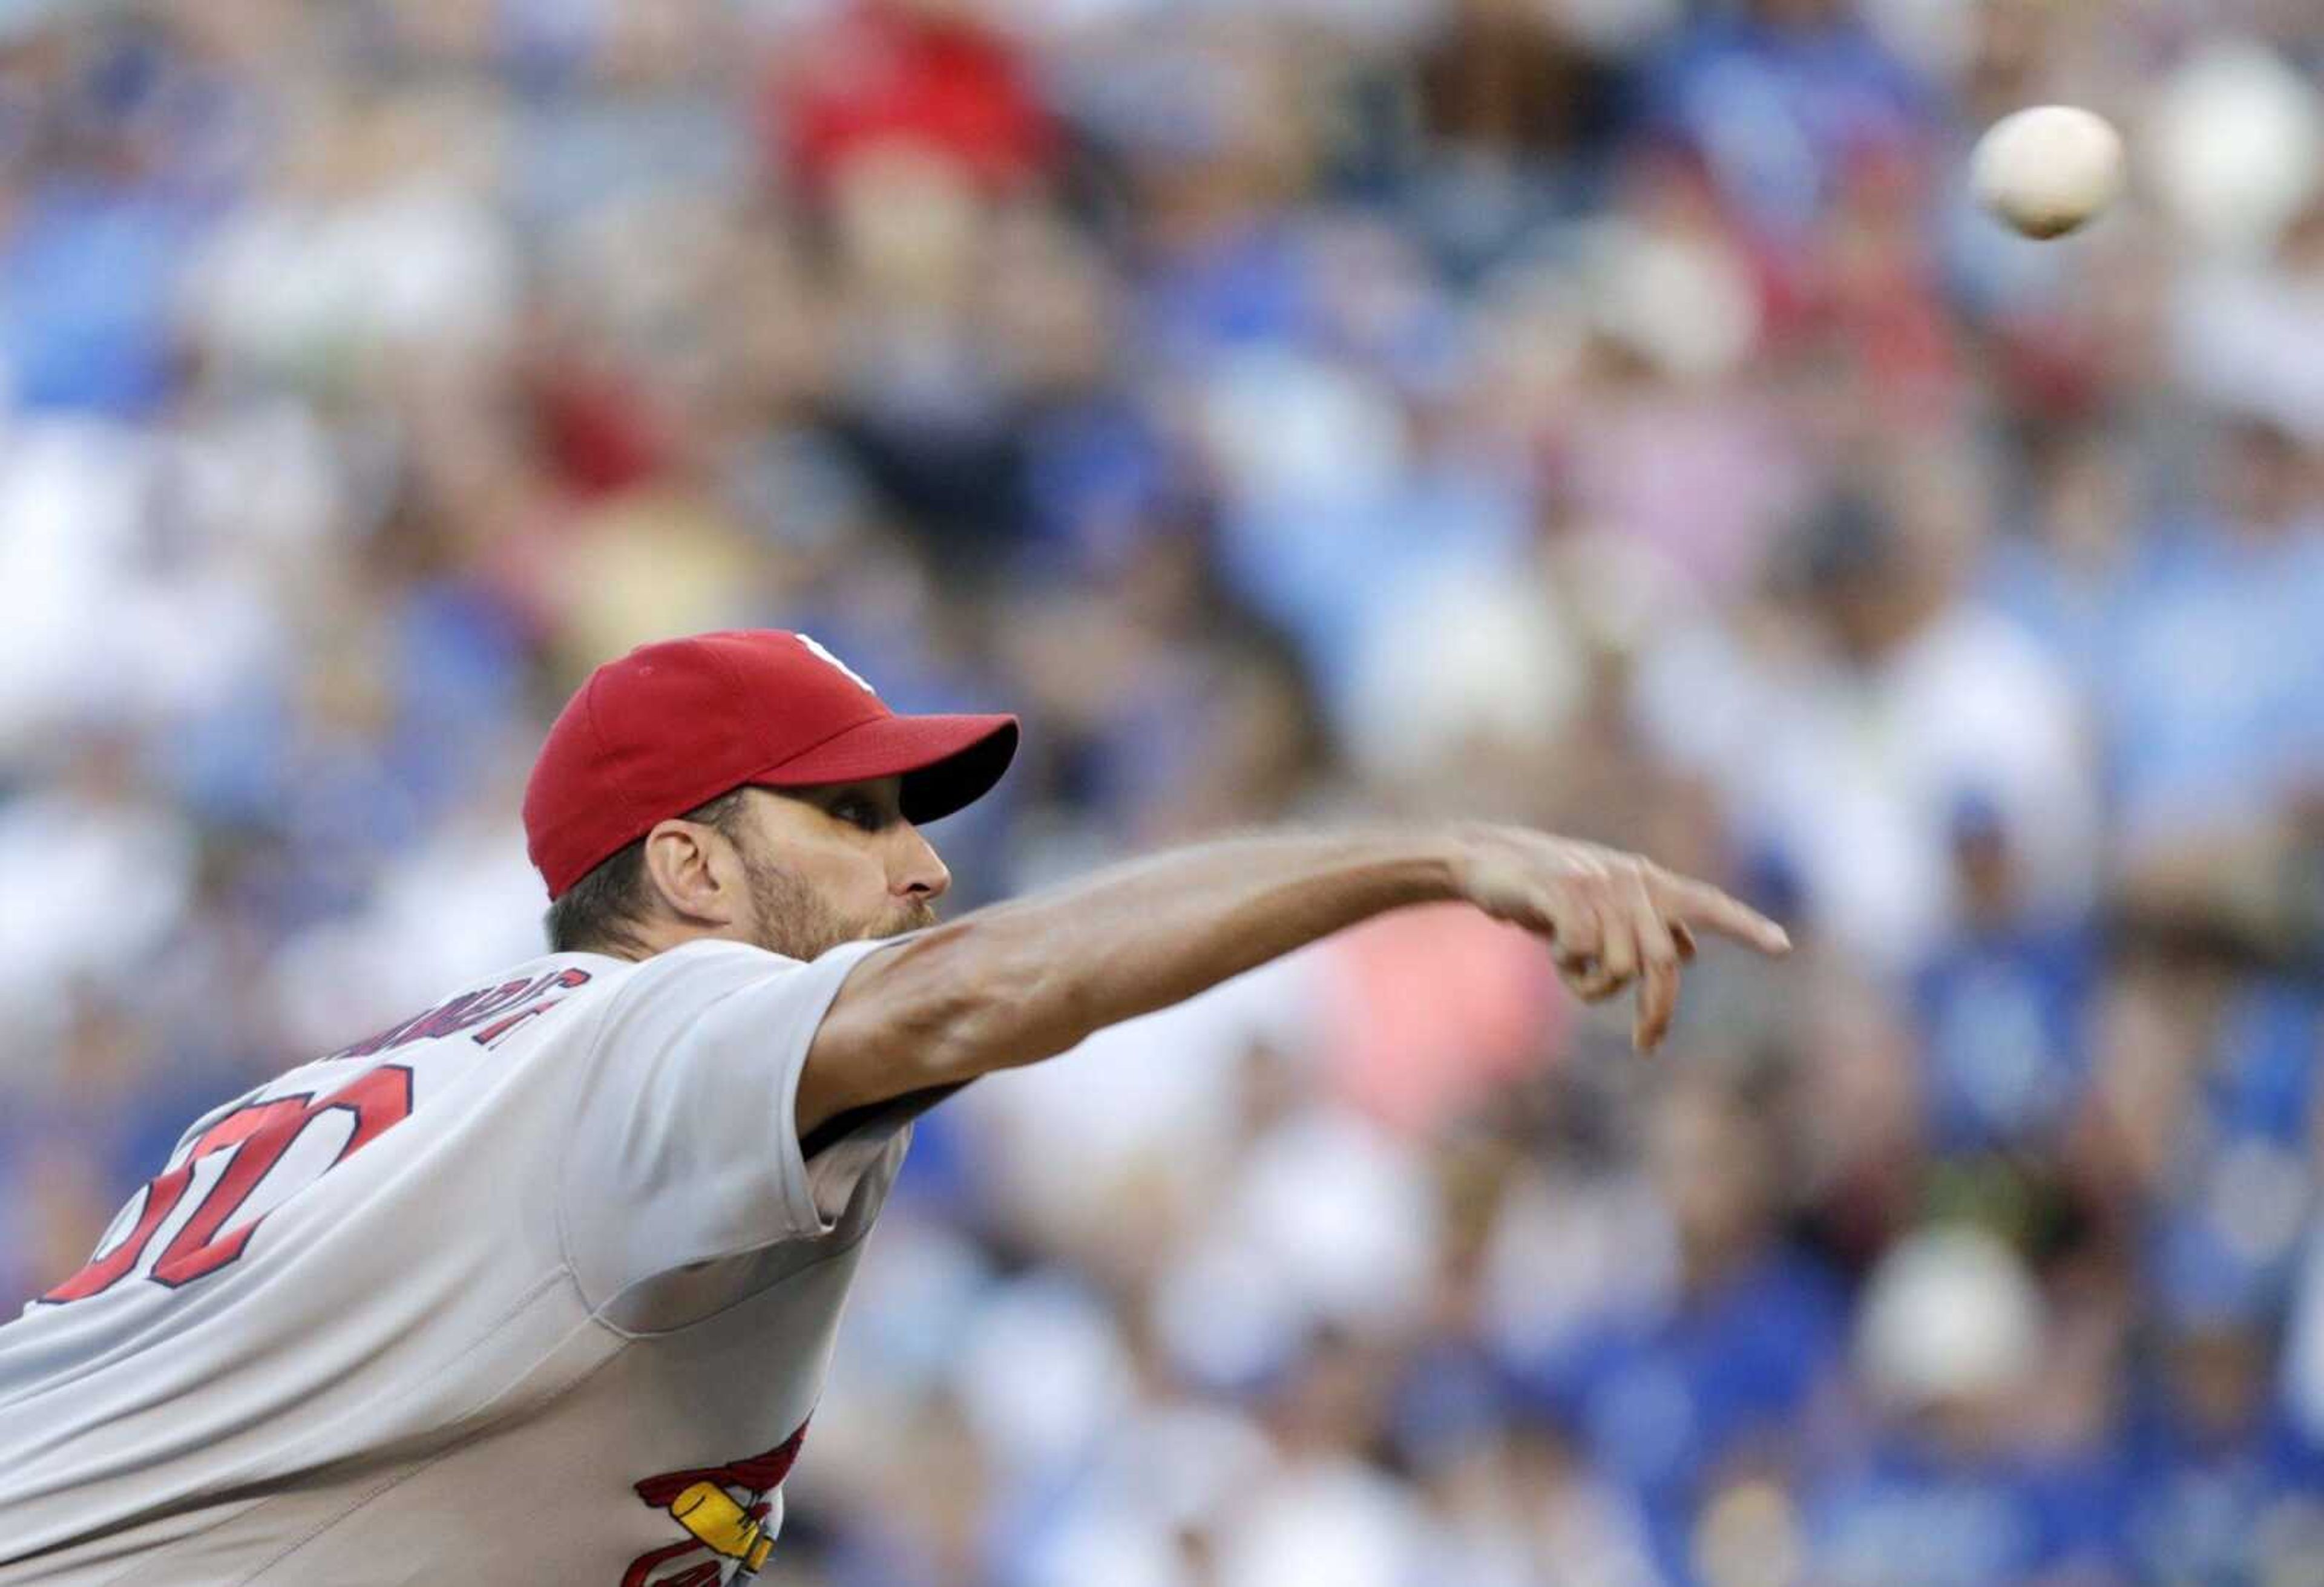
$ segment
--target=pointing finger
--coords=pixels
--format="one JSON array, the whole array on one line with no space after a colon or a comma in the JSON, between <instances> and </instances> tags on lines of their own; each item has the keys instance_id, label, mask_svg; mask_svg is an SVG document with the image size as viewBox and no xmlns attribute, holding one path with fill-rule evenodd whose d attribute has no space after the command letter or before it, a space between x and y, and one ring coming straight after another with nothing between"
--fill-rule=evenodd
<instances>
[{"instance_id":1,"label":"pointing finger","mask_svg":"<svg viewBox=\"0 0 2324 1587\"><path fill-rule=\"evenodd\" d=\"M1789 953L1792 940L1782 926L1710 885L1682 876L1665 876L1658 878L1665 914L1674 923L1712 931L1772 956Z\"/></svg>"}]
</instances>

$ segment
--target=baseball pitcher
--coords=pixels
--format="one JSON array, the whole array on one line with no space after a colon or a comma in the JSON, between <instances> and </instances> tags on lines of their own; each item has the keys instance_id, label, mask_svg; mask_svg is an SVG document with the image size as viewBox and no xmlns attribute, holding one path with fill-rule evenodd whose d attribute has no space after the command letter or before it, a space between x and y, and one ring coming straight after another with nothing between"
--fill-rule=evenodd
<instances>
[{"instance_id":1,"label":"baseball pitcher","mask_svg":"<svg viewBox=\"0 0 2324 1587\"><path fill-rule=\"evenodd\" d=\"M923 1109L979 1075L1056 1056L1096 1029L1158 1008L1381 911L1455 898L1541 934L1575 991L1595 1000L1637 986L1635 1041L1650 1048L1665 1032L1700 930L1781 953L1783 931L1718 891L1630 857L1514 828L1483 826L1249 837L1167 854L1105 872L1068 891L935 922L948 874L919 829L989 791L1016 749L1013 717L893 715L859 676L804 635L752 630L650 645L597 670L559 715L532 774L523 811L530 850L551 896L549 954L475 981L193 1122L161 1170L122 1209L89 1261L0 1330L0 1585L551 1582L586 1587L705 1587L752 1578L769 1559L854 1267Z\"/></svg>"}]
</instances>

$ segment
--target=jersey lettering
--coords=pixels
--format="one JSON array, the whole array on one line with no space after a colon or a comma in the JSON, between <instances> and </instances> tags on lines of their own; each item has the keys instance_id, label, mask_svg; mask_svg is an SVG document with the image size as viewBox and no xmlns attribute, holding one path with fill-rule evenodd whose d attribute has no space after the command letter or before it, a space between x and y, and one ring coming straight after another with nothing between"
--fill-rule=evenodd
<instances>
[{"instance_id":1,"label":"jersey lettering","mask_svg":"<svg viewBox=\"0 0 2324 1587\"><path fill-rule=\"evenodd\" d=\"M224 1153L232 1155L197 1206L153 1261L147 1276L174 1289L228 1265L241 1254L264 1214L228 1231L226 1226L319 1115L343 1110L354 1115L349 1137L323 1172L410 1115L412 1104L410 1069L398 1064L374 1069L319 1101L308 1092L254 1103L234 1111L202 1132L180 1162L147 1183L136 1219L120 1242L102 1250L84 1269L39 1298L59 1305L103 1293L140 1268L151 1242L184 1203L202 1162ZM587 970L567 968L464 994L330 1055L332 1060L370 1056L415 1042L475 1030L474 1041L490 1047L592 979Z\"/></svg>"},{"instance_id":2,"label":"jersey lettering","mask_svg":"<svg viewBox=\"0 0 2324 1587\"><path fill-rule=\"evenodd\" d=\"M222 1237L219 1233L314 1118L335 1109L346 1109L354 1115L354 1128L328 1169L410 1114L412 1076L410 1069L392 1064L370 1071L318 1104L302 1097L280 1099L244 1110L204 1133L208 1151L240 1143L232 1161L205 1200L155 1261L152 1277L173 1289L235 1261L263 1218L254 1218ZM228 1127L246 1116L253 1122L228 1136ZM197 1155L207 1149L198 1142Z\"/></svg>"},{"instance_id":3,"label":"jersey lettering","mask_svg":"<svg viewBox=\"0 0 2324 1587\"><path fill-rule=\"evenodd\" d=\"M219 1233L313 1121L323 1114L344 1109L355 1116L349 1137L323 1172L408 1116L411 1108L411 1070L391 1064L370 1071L319 1101L302 1094L255 1103L237 1109L205 1130L179 1165L148 1183L140 1216L124 1238L40 1299L60 1305L103 1293L138 1268L152 1240L186 1197L199 1162L221 1153L233 1153L223 1173L156 1259L149 1275L155 1281L174 1289L224 1267L239 1256L264 1215L223 1235Z\"/></svg>"},{"instance_id":4,"label":"jersey lettering","mask_svg":"<svg viewBox=\"0 0 2324 1587\"><path fill-rule=\"evenodd\" d=\"M492 988L470 992L403 1021L355 1044L329 1055L332 1060L372 1056L420 1041L443 1037L480 1025L549 992L560 995L590 981L589 971L569 968L528 979L513 980ZM554 996L542 1004L543 1010L558 999ZM491 1045L479 1035L479 1044Z\"/></svg>"}]
</instances>

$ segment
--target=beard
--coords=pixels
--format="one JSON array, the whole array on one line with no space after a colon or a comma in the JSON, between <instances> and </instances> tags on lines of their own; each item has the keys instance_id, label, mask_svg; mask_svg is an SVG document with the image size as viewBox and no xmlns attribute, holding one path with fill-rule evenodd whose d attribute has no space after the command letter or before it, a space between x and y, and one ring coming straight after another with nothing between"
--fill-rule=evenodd
<instances>
[{"instance_id":1,"label":"beard","mask_svg":"<svg viewBox=\"0 0 2324 1587\"><path fill-rule=\"evenodd\" d=\"M752 945L801 961L812 960L831 949L849 941L888 939L936 923L936 912L927 901L917 896L877 920L852 921L791 869L773 860L746 853L742 857L746 882L759 924Z\"/></svg>"}]
</instances>

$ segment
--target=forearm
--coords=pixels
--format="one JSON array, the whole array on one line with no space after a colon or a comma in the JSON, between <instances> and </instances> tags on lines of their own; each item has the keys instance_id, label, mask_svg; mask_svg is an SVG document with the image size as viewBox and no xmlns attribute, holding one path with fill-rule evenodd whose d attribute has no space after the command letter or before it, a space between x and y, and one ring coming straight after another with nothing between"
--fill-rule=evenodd
<instances>
[{"instance_id":1,"label":"forearm","mask_svg":"<svg viewBox=\"0 0 2324 1587\"><path fill-rule=\"evenodd\" d=\"M1056 894L987 909L867 957L855 967L818 1028L796 1101L802 1133L838 1114L1055 1055L1100 1028L1169 1004L1338 930L1397 907L1457 898L1552 944L1561 973L1580 996L1597 1002L1639 985L1632 1041L1643 1050L1661 1041L1675 1007L1682 969L1706 930L1775 956L1791 946L1782 928L1706 883L1666 872L1641 858L1516 827L1462 823L1434 830L1250 837L1180 850L1111 870Z\"/></svg>"},{"instance_id":2,"label":"forearm","mask_svg":"<svg viewBox=\"0 0 2324 1587\"><path fill-rule=\"evenodd\" d=\"M1066 890L982 910L867 959L850 977L818 1034L801 1106L824 1115L1053 1056L1098 1029L1167 1005L1386 910L1459 897L1452 841L1410 830L1260 836L1222 840L1111 868Z\"/></svg>"}]
</instances>

